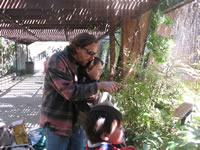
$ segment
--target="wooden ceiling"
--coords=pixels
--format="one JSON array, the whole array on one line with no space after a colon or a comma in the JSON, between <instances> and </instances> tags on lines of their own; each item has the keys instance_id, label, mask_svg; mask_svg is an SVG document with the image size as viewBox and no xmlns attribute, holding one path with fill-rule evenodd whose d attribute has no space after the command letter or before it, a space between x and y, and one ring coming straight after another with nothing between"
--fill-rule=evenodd
<instances>
[{"instance_id":1,"label":"wooden ceiling","mask_svg":"<svg viewBox=\"0 0 200 150\"><path fill-rule=\"evenodd\" d=\"M29 44L36 41L68 41L81 32L89 32L95 35L99 38L109 32L111 16L115 18L115 25L120 28L120 23L123 16L128 16L135 17L140 15L154 7L154 6L160 2L160 0L0 0L0 36L13 40L20 43Z\"/></svg>"}]
</instances>

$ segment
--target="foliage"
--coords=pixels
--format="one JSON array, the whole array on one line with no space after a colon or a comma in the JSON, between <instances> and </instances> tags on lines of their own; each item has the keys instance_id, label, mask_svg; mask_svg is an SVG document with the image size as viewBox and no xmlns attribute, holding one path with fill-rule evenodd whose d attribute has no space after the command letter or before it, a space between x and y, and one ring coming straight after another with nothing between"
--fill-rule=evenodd
<instances>
[{"instance_id":1,"label":"foliage","mask_svg":"<svg viewBox=\"0 0 200 150\"><path fill-rule=\"evenodd\" d=\"M109 77L109 63L110 65L109 59L110 61L109 56L110 56L109 53L109 40L104 39L101 43L102 44L101 46L101 50L99 56L104 63L104 67L102 77L101 75L101 80L107 80Z\"/></svg>"},{"instance_id":2,"label":"foliage","mask_svg":"<svg viewBox=\"0 0 200 150\"><path fill-rule=\"evenodd\" d=\"M162 12L161 12L158 10L154 11L153 10L152 17L152 21L151 23L149 37L147 45L148 50L151 50L154 58L157 63L164 63L166 60L167 59L169 50L174 46L173 40L173 36L171 35L165 37L156 32L157 29L159 25L164 24L168 26L172 24L173 23L171 19L169 17L165 17Z\"/></svg>"},{"instance_id":3,"label":"foliage","mask_svg":"<svg viewBox=\"0 0 200 150\"><path fill-rule=\"evenodd\" d=\"M170 17L166 17L158 8L157 10L155 10L151 13L154 13L152 15L151 30L153 32L155 32L159 25L164 24L168 26L172 25L173 23L173 22Z\"/></svg>"},{"instance_id":4,"label":"foliage","mask_svg":"<svg viewBox=\"0 0 200 150\"><path fill-rule=\"evenodd\" d=\"M108 67L109 69L110 60L109 55L110 57L109 52L109 48L110 44L109 46L109 40L105 39L101 42L102 45L101 50L99 56L104 63L104 68L109 70Z\"/></svg>"},{"instance_id":5,"label":"foliage","mask_svg":"<svg viewBox=\"0 0 200 150\"><path fill-rule=\"evenodd\" d=\"M3 47L2 44L2 40L0 40L0 52L1 52Z\"/></svg>"},{"instance_id":6,"label":"foliage","mask_svg":"<svg viewBox=\"0 0 200 150\"><path fill-rule=\"evenodd\" d=\"M8 57L12 57L12 56L14 52L15 44L11 44L9 48L9 54L10 56Z\"/></svg>"},{"instance_id":7,"label":"foliage","mask_svg":"<svg viewBox=\"0 0 200 150\"><path fill-rule=\"evenodd\" d=\"M13 44L10 42L6 40L5 39L5 43L4 41L5 45L1 44L3 43L1 39L0 44L0 57L1 55L0 60L1 64L0 65L0 75L5 75L9 73L10 73L13 63L14 59L14 44Z\"/></svg>"},{"instance_id":8,"label":"foliage","mask_svg":"<svg viewBox=\"0 0 200 150\"><path fill-rule=\"evenodd\" d=\"M168 142L164 144L167 146L165 146L167 150L195 150L200 149L200 131L194 124L192 125L187 125L181 126L176 128L177 132L176 131L176 136L172 136Z\"/></svg>"},{"instance_id":9,"label":"foliage","mask_svg":"<svg viewBox=\"0 0 200 150\"><path fill-rule=\"evenodd\" d=\"M176 78L175 74L173 74L173 70L168 66L166 62L168 58L168 53L170 49L174 46L173 40L173 36L164 37L156 32L157 28L159 24L164 24L168 25L173 24L169 18L166 18L161 12L157 11L153 12L152 21L149 39L148 37L147 48L151 51L154 58L157 64L163 64L159 66L159 67L153 64L148 66L146 69L141 69L140 63L135 63L139 66L135 66L136 74L129 79L123 82L128 86L122 89L117 93L116 92L114 96L116 100L117 104L124 116L124 125L126 129L126 135L127 145L133 145L139 150L162 150L166 149L173 150L177 149L195 148L199 146L194 140L188 141L185 140L185 136L181 134L181 129L180 122L172 116L173 112L176 108L178 103L180 103L179 100L183 100L182 95L180 80ZM187 128L185 128L183 132L187 133L191 133L195 138L198 138L198 135L196 135Z\"/></svg>"},{"instance_id":10,"label":"foliage","mask_svg":"<svg viewBox=\"0 0 200 150\"><path fill-rule=\"evenodd\" d=\"M199 139L200 117L196 117L192 122L193 124L180 125L180 120L171 116L180 102L184 100L183 96L184 92L188 93L183 87L195 93L199 92L200 86L200 82L196 83L196 87L194 90L193 86L187 86L183 80L175 78L178 77L173 73L174 71L166 62L170 48L174 47L173 36L164 37L156 32L158 27L160 24L171 25L172 23L171 19L166 17L159 11L153 11L152 22L150 29L150 33L147 42L147 49L151 51L156 63L160 65L159 67L154 64L150 64L146 67L141 68L139 62L134 67L136 73L127 80L122 82L128 86L121 89L118 93L112 94L118 107L123 114L124 120L124 126L126 130L126 139L127 145L133 145L139 150L177 150L181 149L185 150L188 149L195 150L200 149ZM104 70L104 81L109 73L107 66ZM108 49L110 44L106 42L104 49Z\"/></svg>"},{"instance_id":11,"label":"foliage","mask_svg":"<svg viewBox=\"0 0 200 150\"><path fill-rule=\"evenodd\" d=\"M164 63L168 57L168 52L171 46L172 44L173 46L173 37L172 35L165 38L162 38L164 37L160 35L154 32L154 33L151 34L151 37L148 44L147 45L148 49L152 50L153 57L154 57L156 62L159 63Z\"/></svg>"},{"instance_id":12,"label":"foliage","mask_svg":"<svg viewBox=\"0 0 200 150\"><path fill-rule=\"evenodd\" d=\"M109 37L107 37L100 43L102 44L101 49L99 56L104 63L104 71L103 76L102 78L107 80L109 76L110 64L110 45L109 40L106 39ZM121 36L120 32L121 32L119 29L117 32L116 30L115 37L116 38L115 45L115 66L118 67L117 65L120 53L121 45L119 45L119 44L121 40Z\"/></svg>"},{"instance_id":13,"label":"foliage","mask_svg":"<svg viewBox=\"0 0 200 150\"><path fill-rule=\"evenodd\" d=\"M147 69L141 69L138 65L137 70L137 75L132 77L124 83L128 86L122 89L117 93L113 96L115 97L117 104L121 111L124 115L124 125L127 130L127 143L135 146L139 149L157 149L161 148L166 138L170 132L171 126L167 124L172 121L170 116L175 109L176 105L176 99L180 98L179 92L177 90L176 86L178 87L175 81L170 78L172 78L172 74L169 69L164 71L163 72L163 68L157 68L153 65L149 65ZM143 78L143 74L146 76Z\"/></svg>"}]
</instances>

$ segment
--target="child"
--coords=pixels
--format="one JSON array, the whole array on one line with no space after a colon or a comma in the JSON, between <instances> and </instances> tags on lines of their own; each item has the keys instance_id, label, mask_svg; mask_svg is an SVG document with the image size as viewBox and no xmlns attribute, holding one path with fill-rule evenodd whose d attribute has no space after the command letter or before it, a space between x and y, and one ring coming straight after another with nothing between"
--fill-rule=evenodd
<instances>
[{"instance_id":1,"label":"child","mask_svg":"<svg viewBox=\"0 0 200 150\"><path fill-rule=\"evenodd\" d=\"M103 62L100 58L96 57L95 57L93 61L92 61L86 66L85 71L85 76L83 80L86 80L83 82L88 83L100 81L99 80L102 74L103 66L104 63Z\"/></svg>"},{"instance_id":2,"label":"child","mask_svg":"<svg viewBox=\"0 0 200 150\"><path fill-rule=\"evenodd\" d=\"M113 145L114 144L119 144L123 142L124 132L124 130L122 126L122 115L118 110L111 106L107 105L97 105L93 107L92 107L90 111L86 113L82 113L81 116L80 120L85 131L89 141L88 142L87 149L85 150L137 150L131 146L124 148L118 148Z\"/></svg>"},{"instance_id":3,"label":"child","mask_svg":"<svg viewBox=\"0 0 200 150\"><path fill-rule=\"evenodd\" d=\"M87 64L88 65L84 68L79 68L78 72L79 79L79 83L88 84L92 83L93 82L98 82L102 74L103 66L104 63L103 62L100 58L96 57L95 56L94 60ZM113 105L112 102L112 96L107 92L100 92L99 90L98 94L92 96L86 100L77 102L78 105L81 111L89 111L90 107L96 105L96 104L105 103L109 105Z\"/></svg>"},{"instance_id":4,"label":"child","mask_svg":"<svg viewBox=\"0 0 200 150\"><path fill-rule=\"evenodd\" d=\"M103 62L100 58L96 57L95 56L94 60L87 64L88 65L84 68L79 68L79 79L80 83L89 84L93 82L98 82L102 74L103 66L104 63ZM79 109L83 112L89 111L91 107L97 104L103 104L101 103L113 106L112 102L112 98L111 95L107 92L100 92L99 90L98 94L92 96L86 101L81 102L77 102L78 104ZM87 143L87 137L85 137L84 140L84 150L85 150Z\"/></svg>"}]
</instances>

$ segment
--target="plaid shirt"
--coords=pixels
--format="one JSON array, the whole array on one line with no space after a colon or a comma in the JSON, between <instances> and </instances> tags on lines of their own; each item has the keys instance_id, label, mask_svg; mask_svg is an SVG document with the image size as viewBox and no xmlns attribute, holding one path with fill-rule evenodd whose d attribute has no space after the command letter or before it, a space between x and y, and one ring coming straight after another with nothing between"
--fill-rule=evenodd
<instances>
[{"instance_id":1,"label":"plaid shirt","mask_svg":"<svg viewBox=\"0 0 200 150\"><path fill-rule=\"evenodd\" d=\"M77 127L77 123L79 111L76 102L86 99L92 95L97 93L97 83L85 84L78 84L77 72L78 66L75 61L66 48L64 51L56 53L49 58L47 65L46 75L44 80L43 99L42 108L41 106L40 123L41 127L48 125L50 129L59 135L67 136L71 136L73 131Z\"/></svg>"}]
</instances>

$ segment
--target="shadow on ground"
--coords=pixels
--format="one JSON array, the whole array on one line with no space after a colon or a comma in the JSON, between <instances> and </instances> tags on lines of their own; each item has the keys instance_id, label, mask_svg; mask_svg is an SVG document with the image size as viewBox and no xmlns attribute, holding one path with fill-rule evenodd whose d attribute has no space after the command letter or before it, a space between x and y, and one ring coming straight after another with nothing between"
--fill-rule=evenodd
<instances>
[{"instance_id":1,"label":"shadow on ground","mask_svg":"<svg viewBox=\"0 0 200 150\"><path fill-rule=\"evenodd\" d=\"M41 75L26 75L17 80L14 81L8 85L7 84L7 88L3 90L0 94L0 119L4 121L8 127L12 122L23 119L27 130L39 127L39 119L40 109L42 98L42 92L43 76Z\"/></svg>"}]
</instances>

